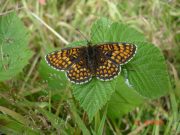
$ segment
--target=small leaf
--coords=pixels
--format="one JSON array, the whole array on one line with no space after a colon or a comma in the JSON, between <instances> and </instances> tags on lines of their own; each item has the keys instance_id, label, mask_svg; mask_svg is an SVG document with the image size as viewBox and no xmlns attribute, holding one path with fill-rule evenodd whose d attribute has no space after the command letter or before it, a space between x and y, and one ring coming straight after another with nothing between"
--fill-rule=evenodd
<instances>
[{"instance_id":1,"label":"small leaf","mask_svg":"<svg viewBox=\"0 0 180 135\"><path fill-rule=\"evenodd\" d=\"M11 13L6 16L1 16L0 19L0 81L2 81L10 79L16 75L20 72L21 72L24 67L28 64L28 62L32 55L32 53L28 48L28 37L27 32L23 24L19 18L17 17L15 13Z\"/></svg>"},{"instance_id":2,"label":"small leaf","mask_svg":"<svg viewBox=\"0 0 180 135\"><path fill-rule=\"evenodd\" d=\"M107 82L100 81L94 78L90 83L81 85L73 85L73 93L76 99L79 100L80 104L83 108L88 114L90 122L91 121L92 121L93 116L95 115L97 111L103 107L110 98L112 94L115 90L115 86L116 86L117 79L115 79L107 83Z\"/></svg>"},{"instance_id":3,"label":"small leaf","mask_svg":"<svg viewBox=\"0 0 180 135\"><path fill-rule=\"evenodd\" d=\"M64 72L60 71L58 71L49 66L45 61L45 59L43 59L40 64L39 68L38 72L39 70L40 75L43 80L44 83L47 83L49 88L52 89L57 90L66 88L67 82L66 76L65 76Z\"/></svg>"},{"instance_id":4,"label":"small leaf","mask_svg":"<svg viewBox=\"0 0 180 135\"><path fill-rule=\"evenodd\" d=\"M132 28L131 28L127 25L121 23L117 23L117 22L112 23L108 20L104 18L96 21L93 25L91 31L91 41L96 44L104 42L128 42L130 43L136 41L146 41L144 35Z\"/></svg>"},{"instance_id":5,"label":"small leaf","mask_svg":"<svg viewBox=\"0 0 180 135\"><path fill-rule=\"evenodd\" d=\"M103 18L98 20L93 24L93 25L91 29L91 42L96 43L107 42L110 40L108 40L110 37L110 31L111 21L105 18Z\"/></svg>"},{"instance_id":6,"label":"small leaf","mask_svg":"<svg viewBox=\"0 0 180 135\"><path fill-rule=\"evenodd\" d=\"M139 105L143 103L144 99L140 94L136 92L137 91L133 89L133 85L132 87L128 86L125 82L125 79L121 76L119 77L118 78L118 84L116 85L116 89L115 93L112 94L111 99L108 103L108 116L112 118L115 118L120 117L125 114L132 110Z\"/></svg>"},{"instance_id":7,"label":"small leaf","mask_svg":"<svg viewBox=\"0 0 180 135\"><path fill-rule=\"evenodd\" d=\"M138 50L137 54L133 60L124 67L127 67L129 70L129 80L130 82L133 86L136 91L143 96L150 98L156 98L164 95L169 91L171 87L169 77L166 66L164 57L163 56L159 49L152 44L151 43L141 42L135 42L138 47Z\"/></svg>"}]
</instances>

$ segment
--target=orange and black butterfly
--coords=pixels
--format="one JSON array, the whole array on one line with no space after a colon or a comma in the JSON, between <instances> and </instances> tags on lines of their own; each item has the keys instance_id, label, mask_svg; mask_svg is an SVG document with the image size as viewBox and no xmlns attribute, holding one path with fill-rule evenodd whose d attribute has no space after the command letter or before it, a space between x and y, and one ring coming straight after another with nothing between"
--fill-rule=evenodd
<instances>
[{"instance_id":1,"label":"orange and black butterfly","mask_svg":"<svg viewBox=\"0 0 180 135\"><path fill-rule=\"evenodd\" d=\"M125 64L131 60L134 56L135 55L137 50L137 46L135 44L127 43L109 42L111 43L104 43L92 46L91 45L79 47L67 48L62 49L59 51L55 51L46 55L45 58L48 64L52 67L56 69L61 71L65 71L68 79L73 83L80 84L86 83L88 82L94 77L103 81L106 81L111 80L117 76L121 71L121 65Z\"/></svg>"}]
</instances>

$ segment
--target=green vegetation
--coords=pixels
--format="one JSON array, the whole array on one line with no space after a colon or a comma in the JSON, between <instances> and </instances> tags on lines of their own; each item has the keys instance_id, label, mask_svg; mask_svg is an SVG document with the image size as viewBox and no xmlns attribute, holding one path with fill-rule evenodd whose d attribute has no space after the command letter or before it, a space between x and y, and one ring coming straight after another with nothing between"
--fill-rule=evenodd
<instances>
[{"instance_id":1,"label":"green vegetation","mask_svg":"<svg viewBox=\"0 0 180 135\"><path fill-rule=\"evenodd\" d=\"M0 91L0 132L8 134L83 134L88 135L115 134L127 134L131 135L140 134L176 134L180 133L179 99L180 95L180 82L179 78L180 72L180 60L178 43L180 39L178 26L180 13L178 2L174 1L140 1L140 0L112 2L113 1L57 1L55 0L45 1L45 6L41 0L31 2L26 0L16 1L5 0L0 3ZM87 43L82 35L76 31L76 28L83 32L93 44L111 41L112 42L125 42L134 43L139 47L136 56L127 64L122 67L121 75L109 82L103 82L94 78L91 82L81 85L71 84L66 78L64 72L57 71L52 68L45 62L44 57L48 52L66 47L86 45Z\"/></svg>"}]
</instances>

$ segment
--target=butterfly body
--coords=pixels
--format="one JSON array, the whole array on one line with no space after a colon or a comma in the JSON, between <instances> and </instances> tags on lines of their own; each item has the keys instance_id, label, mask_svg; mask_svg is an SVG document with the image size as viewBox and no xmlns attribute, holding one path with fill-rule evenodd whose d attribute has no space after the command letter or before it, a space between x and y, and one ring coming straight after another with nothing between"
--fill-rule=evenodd
<instances>
[{"instance_id":1,"label":"butterfly body","mask_svg":"<svg viewBox=\"0 0 180 135\"><path fill-rule=\"evenodd\" d=\"M81 84L85 83L89 81L94 77L103 81L106 81L111 80L116 77L120 73L121 69L121 65L125 64L131 60L135 54L137 49L136 45L127 43L109 42L111 43L104 43L91 46L93 45L88 44L87 48L86 46L70 48L66 48L59 51L56 51L46 55L45 59L50 66L58 70L65 71L66 71L67 78L72 82L77 84Z\"/></svg>"}]
</instances>

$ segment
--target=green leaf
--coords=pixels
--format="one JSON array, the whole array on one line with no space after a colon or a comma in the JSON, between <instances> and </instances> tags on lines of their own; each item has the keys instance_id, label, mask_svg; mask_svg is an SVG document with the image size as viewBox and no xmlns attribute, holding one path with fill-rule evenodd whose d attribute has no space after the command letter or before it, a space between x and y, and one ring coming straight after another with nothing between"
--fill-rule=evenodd
<instances>
[{"instance_id":1,"label":"green leaf","mask_svg":"<svg viewBox=\"0 0 180 135\"><path fill-rule=\"evenodd\" d=\"M92 121L93 117L96 113L99 110L105 105L115 91L116 86L118 83L117 79L111 80L113 81L105 82L101 81L94 78L92 81L86 84L80 85L73 85L73 93L75 98L80 101L80 106L86 111L89 117L89 120ZM98 20L92 27L91 34L91 40L94 44L104 42L116 41L117 42L128 41L126 40L131 39L134 41L145 41L144 36L135 30L123 24L116 23L112 23L108 20L103 18L103 19ZM128 35L128 37L124 36L124 34ZM127 33L130 31L132 33Z\"/></svg>"},{"instance_id":2,"label":"green leaf","mask_svg":"<svg viewBox=\"0 0 180 135\"><path fill-rule=\"evenodd\" d=\"M121 76L119 77L118 78L118 84L117 84L115 93L113 93L112 97L111 95L111 99L108 103L108 116L112 118L118 118L134 109L136 107L144 102L144 98L131 87L129 86L125 83L125 79Z\"/></svg>"},{"instance_id":3,"label":"green leaf","mask_svg":"<svg viewBox=\"0 0 180 135\"><path fill-rule=\"evenodd\" d=\"M128 87L128 86L129 85L125 84L125 79L120 78L120 80L118 80L119 84L116 88L116 92L113 94L109 103L108 114L109 116L114 118L119 117L134 109L134 108L144 102L143 97L152 98L157 98L166 94L170 88L171 87L168 74L167 71L165 61L163 56L159 49L152 44L145 42L133 42L138 46L138 50L136 55L132 61L122 67L122 69L127 69L128 78L127 78L129 82L132 87ZM122 75L125 76L125 74L123 71Z\"/></svg>"},{"instance_id":4,"label":"green leaf","mask_svg":"<svg viewBox=\"0 0 180 135\"><path fill-rule=\"evenodd\" d=\"M96 21L92 27L91 32L91 41L96 44L104 42L128 42L130 43L136 41L146 41L144 35L132 28L127 25L121 23L117 23L117 22L112 23L108 20L104 18Z\"/></svg>"},{"instance_id":5,"label":"green leaf","mask_svg":"<svg viewBox=\"0 0 180 135\"><path fill-rule=\"evenodd\" d=\"M129 69L128 78L130 82L130 84L132 84L135 90L141 95L145 97L152 98L157 98L164 95L169 91L171 86L170 83L169 76L168 74L166 65L165 60L160 50L152 44L151 43L143 42L135 42L138 47L137 53L135 57L132 61L125 65L126 68Z\"/></svg>"},{"instance_id":6,"label":"green leaf","mask_svg":"<svg viewBox=\"0 0 180 135\"><path fill-rule=\"evenodd\" d=\"M0 19L0 81L2 81L10 79L16 75L20 72L21 72L24 67L28 64L28 62L32 55L32 53L28 48L28 37L27 32L23 24L20 19L19 19L15 13L11 13L6 16L1 16Z\"/></svg>"},{"instance_id":7,"label":"green leaf","mask_svg":"<svg viewBox=\"0 0 180 135\"><path fill-rule=\"evenodd\" d=\"M40 64L39 68L38 72L39 70L40 75L43 80L44 83L47 83L49 88L52 89L57 90L66 88L67 84L68 83L64 72L58 71L49 66L45 61L45 59L43 59Z\"/></svg>"},{"instance_id":8,"label":"green leaf","mask_svg":"<svg viewBox=\"0 0 180 135\"><path fill-rule=\"evenodd\" d=\"M73 85L73 92L74 96L78 101L79 99L80 104L87 113L88 113L89 119L91 121L93 117L99 109L101 109L107 102L110 98L112 94L115 90L116 82L117 84L117 79L115 79L107 83L107 82L100 81L94 78L91 82L86 84L80 85Z\"/></svg>"}]
</instances>

